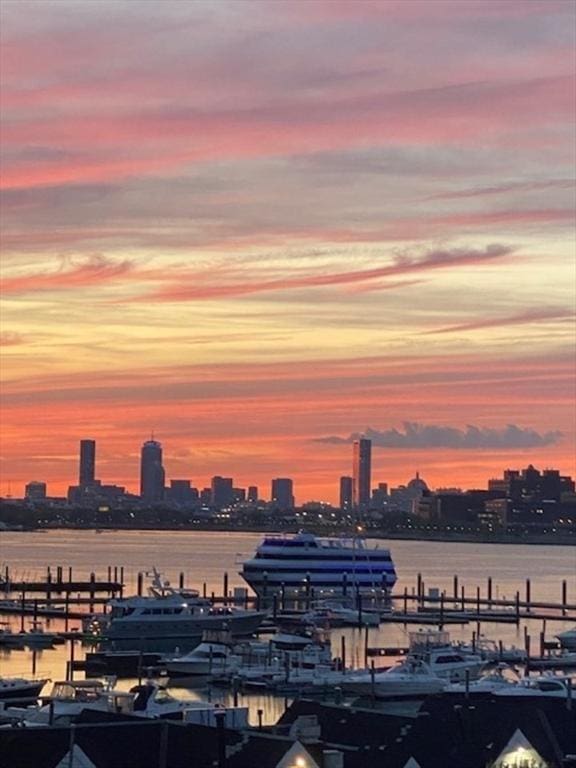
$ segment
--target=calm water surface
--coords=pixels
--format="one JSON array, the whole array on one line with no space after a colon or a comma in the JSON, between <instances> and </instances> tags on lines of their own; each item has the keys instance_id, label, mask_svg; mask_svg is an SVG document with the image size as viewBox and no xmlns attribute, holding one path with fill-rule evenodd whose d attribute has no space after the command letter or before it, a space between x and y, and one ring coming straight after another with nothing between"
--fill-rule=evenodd
<instances>
[{"instance_id":1,"label":"calm water surface","mask_svg":"<svg viewBox=\"0 0 576 768\"><path fill-rule=\"evenodd\" d=\"M205 582L208 592L222 593L223 572L229 574L229 588L246 585L238 574L242 560L251 555L262 538L260 533L169 531L76 531L59 530L38 532L0 532L0 569L8 567L13 579L43 577L47 566L73 569L75 578L87 578L92 571L102 578L106 577L108 567L123 566L127 595L135 591L138 573L154 566L176 585L181 571L185 576L185 586L201 588ZM526 579L531 579L533 600L560 602L562 580L568 581L568 603L576 603L576 549L569 547L551 547L536 545L510 545L383 540L378 545L391 548L398 575L397 592L415 589L417 573L421 573L427 589L434 587L452 593L453 576L457 574L468 595L474 595L478 586L486 594L487 577L492 576L494 597L513 597L518 589L524 595ZM34 665L36 674L53 678L63 678L69 651L64 645L36 654L36 658L27 650L0 651L0 675L30 675ZM405 645L411 627L386 624L370 631L370 645ZM357 667L362 665L363 636L355 628L332 632L333 653L338 656L342 634L346 637L351 660ZM523 645L524 625L483 624L479 630L490 637L508 644ZM283 710L284 701L267 696L244 697L252 712L263 708L265 721L273 722ZM449 627L452 638L469 639L477 624ZM531 620L525 624L536 642L543 623ZM571 626L565 622L555 622L547 627L548 636ZM211 694L177 690L177 695L195 698ZM219 700L223 693L215 692L212 699ZM51 627L58 626L58 620L52 620Z\"/></svg>"}]
</instances>

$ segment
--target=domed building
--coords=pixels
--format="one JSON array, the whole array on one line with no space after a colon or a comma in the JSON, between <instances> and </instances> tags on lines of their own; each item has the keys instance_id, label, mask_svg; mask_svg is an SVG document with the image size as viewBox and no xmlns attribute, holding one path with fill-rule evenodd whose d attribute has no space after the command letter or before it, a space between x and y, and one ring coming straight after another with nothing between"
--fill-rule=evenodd
<instances>
[{"instance_id":1,"label":"domed building","mask_svg":"<svg viewBox=\"0 0 576 768\"><path fill-rule=\"evenodd\" d=\"M417 470L416 476L409 481L406 486L400 486L391 490L391 505L396 509L411 513L415 511L421 498L430 493L427 483L422 479Z\"/></svg>"}]
</instances>

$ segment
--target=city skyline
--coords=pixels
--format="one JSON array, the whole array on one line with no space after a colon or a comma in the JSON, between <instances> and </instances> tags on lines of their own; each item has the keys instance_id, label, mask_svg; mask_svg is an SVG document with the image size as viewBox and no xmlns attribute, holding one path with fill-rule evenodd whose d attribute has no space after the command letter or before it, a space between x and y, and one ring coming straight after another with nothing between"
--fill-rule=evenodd
<instances>
[{"instance_id":1,"label":"city skyline","mask_svg":"<svg viewBox=\"0 0 576 768\"><path fill-rule=\"evenodd\" d=\"M298 498L338 500L338 477L352 475L347 449L362 436L373 441L373 478L398 485L419 470L432 486L474 487L507 466L551 465L573 475L576 440L575 369L575 4L566 0L332 0L260 2L249 0L78 3L73 0L6 0L0 4L0 84L2 101L0 494L38 478L62 495L77 473L77 439L86 434L98 442L98 476L137 491L141 443L153 431L170 450L164 461L167 477L209 478L220 474L267 489L271 478L292 478Z\"/></svg>"},{"instance_id":2,"label":"city skyline","mask_svg":"<svg viewBox=\"0 0 576 768\"><path fill-rule=\"evenodd\" d=\"M152 505L166 501L200 501L208 499L213 507L227 507L238 501L240 490L249 504L266 499L276 503L281 511L303 503L320 502L338 506L344 510L367 510L373 501L392 492L411 487L425 488L433 492L449 491L466 492L474 489L459 483L457 478L451 478L451 483L435 487L422 480L419 469L410 479L409 471L397 482L382 477L378 464L372 478L372 441L364 437L351 443L348 459L351 474L333 478L333 492L326 498L296 498L294 477L268 477L255 484L246 470L239 482L237 477L217 475L201 479L192 472L172 477L164 465L164 450L161 442L152 438L142 442L139 453L138 478L118 484L116 477L96 478L96 456L97 444L95 440L83 438L78 441L77 471L80 481L78 485L67 485L64 494L53 493L43 478L29 478L23 487L43 488L43 496L53 497L66 496L72 504L99 504L98 499L118 500L125 495ZM513 475L518 471L508 466L500 468L475 487L480 488L500 483L500 476ZM570 478L570 474L546 464L543 473L552 473L556 476ZM11 488L8 494L0 494L0 498L12 498ZM535 467L530 461L527 471Z\"/></svg>"}]
</instances>

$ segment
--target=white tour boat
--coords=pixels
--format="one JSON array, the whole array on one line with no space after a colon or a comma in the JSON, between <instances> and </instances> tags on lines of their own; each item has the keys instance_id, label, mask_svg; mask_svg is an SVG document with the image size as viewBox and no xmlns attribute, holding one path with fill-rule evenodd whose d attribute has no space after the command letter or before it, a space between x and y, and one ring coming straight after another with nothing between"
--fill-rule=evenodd
<instances>
[{"instance_id":1,"label":"white tour boat","mask_svg":"<svg viewBox=\"0 0 576 768\"><path fill-rule=\"evenodd\" d=\"M376 598L389 595L396 581L395 567L388 549L368 545L362 537L344 538L326 538L303 532L295 535L285 536L266 536L253 557L243 563L241 575L253 590L262 597L280 593L291 595L316 594L360 594Z\"/></svg>"}]
</instances>

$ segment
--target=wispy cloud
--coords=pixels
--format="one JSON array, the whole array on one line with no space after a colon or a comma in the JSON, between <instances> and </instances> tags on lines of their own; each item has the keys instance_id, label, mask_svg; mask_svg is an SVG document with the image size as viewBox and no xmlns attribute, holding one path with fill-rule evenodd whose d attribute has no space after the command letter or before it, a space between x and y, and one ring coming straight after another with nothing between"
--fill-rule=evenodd
<instances>
[{"instance_id":1,"label":"wispy cloud","mask_svg":"<svg viewBox=\"0 0 576 768\"><path fill-rule=\"evenodd\" d=\"M504 195L511 193L538 192L557 189L573 189L576 185L576 179L550 179L545 181L540 180L513 182L495 185L464 189L458 189L433 195L427 199L443 200L460 199Z\"/></svg>"},{"instance_id":2,"label":"wispy cloud","mask_svg":"<svg viewBox=\"0 0 576 768\"><path fill-rule=\"evenodd\" d=\"M275 291L357 284L384 278L450 268L456 268L492 262L510 255L515 251L514 247L497 244L492 244L483 249L463 248L429 250L422 256L398 255L387 265L375 268L335 273L308 274L292 277L288 271L285 277L272 280L248 280L227 284L221 280L217 283L200 285L194 283L184 284L180 282L139 298L146 301L187 301L240 296ZM224 272L220 277L226 279ZM386 284L379 286L386 289Z\"/></svg>"},{"instance_id":3,"label":"wispy cloud","mask_svg":"<svg viewBox=\"0 0 576 768\"><path fill-rule=\"evenodd\" d=\"M566 320L576 318L576 314L573 309L557 308L550 308L532 309L516 314L503 317L484 317L480 319L464 323L457 324L441 328L424 331L424 335L442 334L501 327L559 320Z\"/></svg>"},{"instance_id":4,"label":"wispy cloud","mask_svg":"<svg viewBox=\"0 0 576 768\"><path fill-rule=\"evenodd\" d=\"M523 428L512 424L502 428L488 428L469 425L464 429L446 426L428 425L412 422L404 422L402 430L394 428L387 430L380 430L368 428L362 433L353 433L346 437L329 436L315 439L315 442L334 444L348 444L362 437L370 439L375 446L387 448L410 449L507 449L530 448L555 444L563 437L560 431L541 433L529 428Z\"/></svg>"},{"instance_id":5,"label":"wispy cloud","mask_svg":"<svg viewBox=\"0 0 576 768\"><path fill-rule=\"evenodd\" d=\"M58 271L27 274L17 276L7 277L0 281L0 289L4 295L35 292L74 289L110 282L128 274L132 268L132 264L129 260L115 261L100 255L94 255L75 263L63 261Z\"/></svg>"},{"instance_id":6,"label":"wispy cloud","mask_svg":"<svg viewBox=\"0 0 576 768\"><path fill-rule=\"evenodd\" d=\"M20 345L25 343L25 339L22 334L17 332L11 331L0 331L0 346L4 347Z\"/></svg>"}]
</instances>

